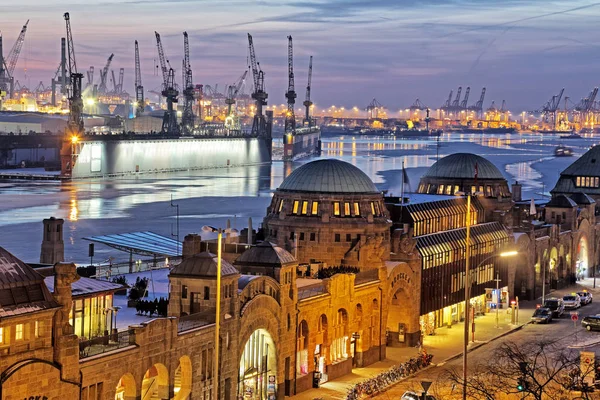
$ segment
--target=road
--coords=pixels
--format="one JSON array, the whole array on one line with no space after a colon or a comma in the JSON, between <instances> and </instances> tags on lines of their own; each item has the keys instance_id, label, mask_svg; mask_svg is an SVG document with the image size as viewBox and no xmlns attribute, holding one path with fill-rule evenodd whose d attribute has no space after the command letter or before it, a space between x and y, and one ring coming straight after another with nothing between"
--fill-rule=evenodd
<instances>
[{"instance_id":1,"label":"road","mask_svg":"<svg viewBox=\"0 0 600 400\"><path fill-rule=\"evenodd\" d=\"M582 328L580 322L584 316L600 313L600 291L597 292L596 301L577 310L579 314L579 320L574 324L567 310L561 318L555 319L549 324L530 324L505 336L486 344L479 346L468 353L469 373L473 372L477 363L484 363L493 358L495 350L504 343L512 342L518 344L524 344L539 339L550 341L562 340L565 345L577 351L582 350L591 351L600 350L600 332L589 332ZM405 391L410 390L420 393L422 390L420 382L424 380L430 380L434 382L428 392L435 395L438 400L461 398L461 387L456 387L452 390L451 384L445 376L449 369L455 369L462 372L462 355L446 362L438 360L439 364L419 373L411 378L401 382L374 398L379 399L399 399ZM569 292L574 289L555 291L552 295L558 297ZM600 393L592 393L589 399L600 399Z\"/></svg>"}]
</instances>

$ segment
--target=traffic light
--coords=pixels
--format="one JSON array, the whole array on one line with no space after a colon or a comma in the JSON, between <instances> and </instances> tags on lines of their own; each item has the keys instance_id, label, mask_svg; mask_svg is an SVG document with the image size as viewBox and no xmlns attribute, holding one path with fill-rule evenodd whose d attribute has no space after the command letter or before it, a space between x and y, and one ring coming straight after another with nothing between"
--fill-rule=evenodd
<instances>
[{"instance_id":1,"label":"traffic light","mask_svg":"<svg viewBox=\"0 0 600 400\"><path fill-rule=\"evenodd\" d=\"M517 390L520 392L522 392L528 389L528 382L525 377L519 377L517 380Z\"/></svg>"}]
</instances>

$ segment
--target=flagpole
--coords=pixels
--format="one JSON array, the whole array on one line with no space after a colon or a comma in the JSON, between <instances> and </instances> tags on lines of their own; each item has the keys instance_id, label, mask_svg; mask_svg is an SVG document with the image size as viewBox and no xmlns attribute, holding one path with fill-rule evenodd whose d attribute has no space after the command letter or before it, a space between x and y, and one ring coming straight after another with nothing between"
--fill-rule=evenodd
<instances>
[{"instance_id":1,"label":"flagpole","mask_svg":"<svg viewBox=\"0 0 600 400\"><path fill-rule=\"evenodd\" d=\"M404 161L402 161L402 176L401 195L401 206L403 205L404 201L404 194L405 176Z\"/></svg>"}]
</instances>

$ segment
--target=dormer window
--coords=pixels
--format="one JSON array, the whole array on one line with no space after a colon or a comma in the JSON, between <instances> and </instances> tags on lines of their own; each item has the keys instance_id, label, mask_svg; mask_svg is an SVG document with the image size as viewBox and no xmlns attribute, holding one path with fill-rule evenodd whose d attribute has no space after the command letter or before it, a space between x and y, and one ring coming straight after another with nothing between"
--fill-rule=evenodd
<instances>
[{"instance_id":1,"label":"dormer window","mask_svg":"<svg viewBox=\"0 0 600 400\"><path fill-rule=\"evenodd\" d=\"M23 340L24 336L24 325L22 324L17 324L15 327L15 340Z\"/></svg>"}]
</instances>

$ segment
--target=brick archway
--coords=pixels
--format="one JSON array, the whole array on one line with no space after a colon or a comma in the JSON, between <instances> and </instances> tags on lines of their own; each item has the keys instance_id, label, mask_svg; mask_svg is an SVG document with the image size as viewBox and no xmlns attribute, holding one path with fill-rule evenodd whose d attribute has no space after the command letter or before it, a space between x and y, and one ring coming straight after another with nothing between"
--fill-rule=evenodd
<instances>
[{"instance_id":1,"label":"brick archway","mask_svg":"<svg viewBox=\"0 0 600 400\"><path fill-rule=\"evenodd\" d=\"M420 277L418 272L416 273L410 268L409 264L403 263L399 263L390 273L388 279L388 285L386 293L387 303L387 318L385 322L387 333L387 345L395 347L413 346L419 341L421 336L419 319L420 315L420 303L415 304L415 298L421 298L410 294L415 293L420 293Z\"/></svg>"}]
</instances>

